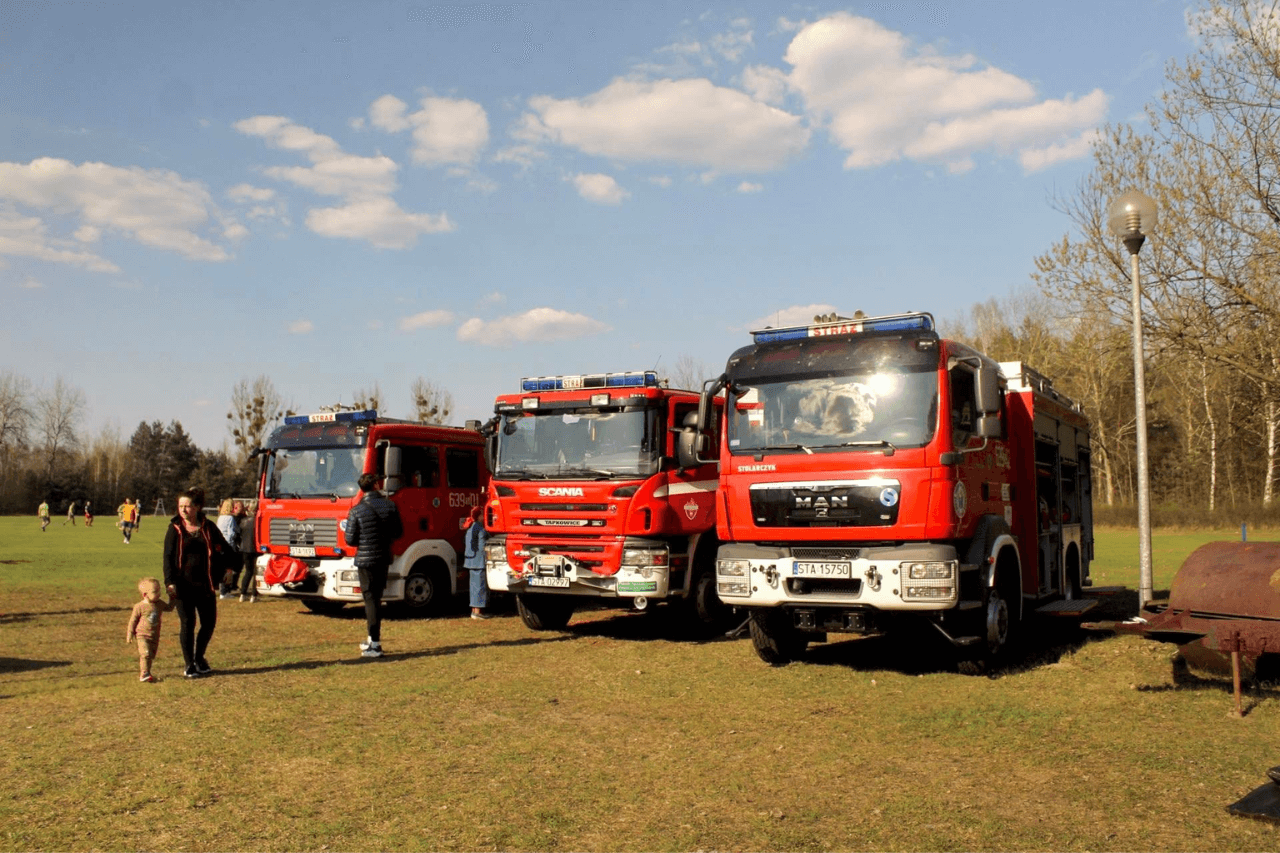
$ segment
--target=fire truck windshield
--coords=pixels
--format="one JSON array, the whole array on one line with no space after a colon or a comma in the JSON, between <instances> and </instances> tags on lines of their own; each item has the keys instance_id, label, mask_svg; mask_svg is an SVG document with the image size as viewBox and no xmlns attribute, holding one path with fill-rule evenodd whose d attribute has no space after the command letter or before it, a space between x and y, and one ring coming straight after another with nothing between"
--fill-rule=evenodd
<instances>
[{"instance_id":1,"label":"fire truck windshield","mask_svg":"<svg viewBox=\"0 0 1280 853\"><path fill-rule=\"evenodd\" d=\"M496 478L514 479L529 478L564 479L628 478L651 476L658 471L664 435L659 410L652 408L630 408L617 411L582 409L533 410L504 416L498 439Z\"/></svg>"},{"instance_id":2,"label":"fire truck windshield","mask_svg":"<svg viewBox=\"0 0 1280 853\"><path fill-rule=\"evenodd\" d=\"M289 497L294 498L313 496L338 497L352 497L358 493L358 478L363 466L364 447L291 447L276 449L268 458L266 497L271 498Z\"/></svg>"},{"instance_id":3,"label":"fire truck windshield","mask_svg":"<svg viewBox=\"0 0 1280 853\"><path fill-rule=\"evenodd\" d=\"M728 448L734 453L770 450L810 453L814 450L867 447L872 449L921 447L933 439L938 415L939 374L936 348L897 338L809 339L778 345L744 348L730 360L728 372L731 384L726 406Z\"/></svg>"}]
</instances>

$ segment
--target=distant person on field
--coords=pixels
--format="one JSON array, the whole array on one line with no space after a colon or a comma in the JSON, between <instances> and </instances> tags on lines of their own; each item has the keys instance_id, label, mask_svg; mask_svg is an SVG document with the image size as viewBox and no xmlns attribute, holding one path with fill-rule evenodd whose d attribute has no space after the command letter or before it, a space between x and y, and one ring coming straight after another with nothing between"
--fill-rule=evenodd
<instances>
[{"instance_id":1,"label":"distant person on field","mask_svg":"<svg viewBox=\"0 0 1280 853\"><path fill-rule=\"evenodd\" d=\"M139 507L130 498L126 498L125 503L122 508L120 525L123 535L123 544L130 544L132 534L136 526L139 515Z\"/></svg>"},{"instance_id":2,"label":"distant person on field","mask_svg":"<svg viewBox=\"0 0 1280 853\"><path fill-rule=\"evenodd\" d=\"M488 604L488 590L485 569L484 555L487 533L483 520L483 508L477 505L471 512L464 535L464 565L470 572L470 602L472 619L484 619L489 617L482 611Z\"/></svg>"},{"instance_id":3,"label":"distant person on field","mask_svg":"<svg viewBox=\"0 0 1280 853\"><path fill-rule=\"evenodd\" d=\"M224 499L219 506L219 514L217 520L217 526L226 542L233 549L238 550L238 520L236 516L235 507L231 499ZM225 599L231 597L232 586L228 583L223 583L219 589L219 599Z\"/></svg>"},{"instance_id":4,"label":"distant person on field","mask_svg":"<svg viewBox=\"0 0 1280 853\"><path fill-rule=\"evenodd\" d=\"M91 527L93 522L93 515L91 511L91 501L86 500L84 508L85 527Z\"/></svg>"},{"instance_id":5,"label":"distant person on field","mask_svg":"<svg viewBox=\"0 0 1280 853\"><path fill-rule=\"evenodd\" d=\"M69 502L67 513L67 517L64 521L64 526L69 522L75 527L75 504L74 500Z\"/></svg>"},{"instance_id":6,"label":"distant person on field","mask_svg":"<svg viewBox=\"0 0 1280 853\"><path fill-rule=\"evenodd\" d=\"M37 511L41 524L41 529L44 533L50 523L50 513L47 501L43 501L39 506Z\"/></svg>"},{"instance_id":7,"label":"distant person on field","mask_svg":"<svg viewBox=\"0 0 1280 853\"><path fill-rule=\"evenodd\" d=\"M138 589L142 596L142 600L134 606L126 631L126 643L132 643L136 640L139 657L140 675L140 682L154 682L158 680L151 674L151 666L156 656L160 638L162 613L173 609L174 603L161 600L161 584L156 578L143 578L138 583Z\"/></svg>"},{"instance_id":8,"label":"distant person on field","mask_svg":"<svg viewBox=\"0 0 1280 853\"><path fill-rule=\"evenodd\" d=\"M177 501L178 513L171 520L165 536L163 554L164 580L180 619L180 643L186 665L185 676L189 678L204 677L213 671L204 656L216 626L219 577L223 584L230 584L230 576L240 563L239 555L228 545L216 526L204 516L204 489L190 488L179 495Z\"/></svg>"},{"instance_id":9,"label":"distant person on field","mask_svg":"<svg viewBox=\"0 0 1280 853\"><path fill-rule=\"evenodd\" d=\"M371 658L381 657L383 653L380 641L381 601L386 583L389 565L392 559L391 545L402 533L401 521L395 504L375 488L379 480L373 473L361 474L358 483L363 497L351 508L346 521L345 538L348 545L356 547L355 563L365 608L368 633L366 642L359 645L363 656Z\"/></svg>"},{"instance_id":10,"label":"distant person on field","mask_svg":"<svg viewBox=\"0 0 1280 853\"><path fill-rule=\"evenodd\" d=\"M257 602L256 583L256 565L257 553L256 530L256 502L251 502L244 509L244 514L239 523L239 548L242 559L239 582L240 602Z\"/></svg>"}]
</instances>

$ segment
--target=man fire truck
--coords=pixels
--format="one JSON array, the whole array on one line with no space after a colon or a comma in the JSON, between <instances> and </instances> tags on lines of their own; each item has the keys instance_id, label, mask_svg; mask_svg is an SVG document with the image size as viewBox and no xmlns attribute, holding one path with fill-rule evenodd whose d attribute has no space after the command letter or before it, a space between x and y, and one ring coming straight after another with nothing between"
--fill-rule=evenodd
<instances>
[{"instance_id":1,"label":"man fire truck","mask_svg":"<svg viewBox=\"0 0 1280 853\"><path fill-rule=\"evenodd\" d=\"M525 378L520 393L497 397L490 464L493 470L486 521L491 534L486 547L486 575L490 589L513 592L522 621L532 630L563 629L577 604L586 599L626 603L640 611L656 600L680 599L700 624L718 628L729 612L716 597L714 570L716 547L714 497L717 480L715 452L682 468L675 458L675 432L694 426L700 402L698 393L667 388L652 371Z\"/></svg>"},{"instance_id":2,"label":"man fire truck","mask_svg":"<svg viewBox=\"0 0 1280 853\"><path fill-rule=\"evenodd\" d=\"M438 612L448 604L452 595L466 588L467 574L462 567L462 526L472 508L481 504L488 475L478 421L465 428L429 425L381 417L374 411L337 411L286 417L258 454L262 456L256 524L259 550L257 586L259 594L297 598L313 612L333 612L362 600L354 559L355 549L347 544L342 533L349 510L360 497L357 480L366 471L385 478L383 490L398 507L404 533L395 543L384 599L416 612Z\"/></svg>"},{"instance_id":3,"label":"man fire truck","mask_svg":"<svg viewBox=\"0 0 1280 853\"><path fill-rule=\"evenodd\" d=\"M1080 601L1093 549L1088 423L1077 406L1056 391L1046 378L1020 363L1000 364L956 341L939 338L931 314L913 313L873 318L818 317L812 325L754 331L754 343L732 354L723 377L704 386L700 427L714 423L708 400L726 389L717 516L720 545L716 566L718 592L725 603L747 608L752 642L761 659L776 665L800 658L810 641L824 641L828 633L875 634L903 630L936 632L955 646L962 671L982 672L1001 656L1033 609L1080 615L1093 603ZM691 430L681 435L679 456L685 466L698 462L709 436Z\"/></svg>"}]
</instances>

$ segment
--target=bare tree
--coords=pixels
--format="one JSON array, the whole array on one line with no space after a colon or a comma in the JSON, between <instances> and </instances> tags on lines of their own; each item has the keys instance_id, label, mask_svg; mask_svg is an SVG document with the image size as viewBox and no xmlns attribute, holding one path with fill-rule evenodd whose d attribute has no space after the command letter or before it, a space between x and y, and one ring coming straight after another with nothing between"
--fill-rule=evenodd
<instances>
[{"instance_id":1,"label":"bare tree","mask_svg":"<svg viewBox=\"0 0 1280 853\"><path fill-rule=\"evenodd\" d=\"M4 370L0 375L0 483L9 476L16 453L26 446L32 419L30 383L27 379Z\"/></svg>"},{"instance_id":2,"label":"bare tree","mask_svg":"<svg viewBox=\"0 0 1280 853\"><path fill-rule=\"evenodd\" d=\"M86 406L84 394L82 390L66 383L62 377L58 377L51 388L37 392L35 400L36 428L41 441L46 480L51 482L60 456L77 445L77 430Z\"/></svg>"},{"instance_id":3,"label":"bare tree","mask_svg":"<svg viewBox=\"0 0 1280 853\"><path fill-rule=\"evenodd\" d=\"M454 403L451 393L437 384L422 377L417 377L411 387L411 393L415 418L419 423L430 424L446 424L452 413Z\"/></svg>"},{"instance_id":4,"label":"bare tree","mask_svg":"<svg viewBox=\"0 0 1280 853\"><path fill-rule=\"evenodd\" d=\"M371 390L359 389L353 392L353 408L357 410L378 410L382 401L382 396L378 382L374 380Z\"/></svg>"},{"instance_id":5,"label":"bare tree","mask_svg":"<svg viewBox=\"0 0 1280 853\"><path fill-rule=\"evenodd\" d=\"M269 377L261 375L252 381L241 379L233 388L231 399L231 410L227 413L228 427L240 457L239 462L243 463L252 451L264 443L268 430L286 415L293 414L292 407L286 405Z\"/></svg>"},{"instance_id":6,"label":"bare tree","mask_svg":"<svg viewBox=\"0 0 1280 853\"><path fill-rule=\"evenodd\" d=\"M673 387L692 390L701 390L704 380L714 379L721 371L688 354L683 354L678 357L670 375L670 382Z\"/></svg>"}]
</instances>

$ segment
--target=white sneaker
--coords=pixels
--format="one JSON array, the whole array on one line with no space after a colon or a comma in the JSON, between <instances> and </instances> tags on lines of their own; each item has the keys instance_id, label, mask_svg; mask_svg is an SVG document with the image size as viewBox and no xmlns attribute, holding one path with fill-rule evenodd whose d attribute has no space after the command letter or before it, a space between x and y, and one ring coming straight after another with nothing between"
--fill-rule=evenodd
<instances>
[{"instance_id":1,"label":"white sneaker","mask_svg":"<svg viewBox=\"0 0 1280 853\"><path fill-rule=\"evenodd\" d=\"M359 644L360 651L366 651L372 647L380 645L371 639L371 637L367 637L365 641Z\"/></svg>"},{"instance_id":2,"label":"white sneaker","mask_svg":"<svg viewBox=\"0 0 1280 853\"><path fill-rule=\"evenodd\" d=\"M250 603L256 603L258 599L258 597L256 594L252 594L249 599Z\"/></svg>"},{"instance_id":3,"label":"white sneaker","mask_svg":"<svg viewBox=\"0 0 1280 853\"><path fill-rule=\"evenodd\" d=\"M380 643L374 643L363 649L361 653L363 658L378 658L384 655Z\"/></svg>"},{"instance_id":4,"label":"white sneaker","mask_svg":"<svg viewBox=\"0 0 1280 853\"><path fill-rule=\"evenodd\" d=\"M248 599L247 595L241 594L239 597L239 602L243 603L247 601Z\"/></svg>"}]
</instances>

